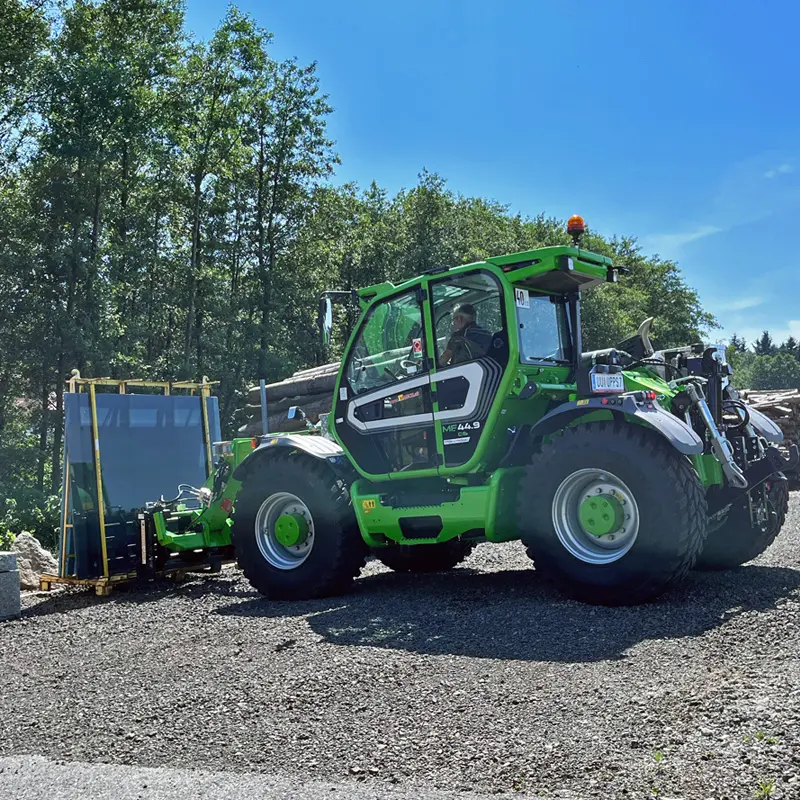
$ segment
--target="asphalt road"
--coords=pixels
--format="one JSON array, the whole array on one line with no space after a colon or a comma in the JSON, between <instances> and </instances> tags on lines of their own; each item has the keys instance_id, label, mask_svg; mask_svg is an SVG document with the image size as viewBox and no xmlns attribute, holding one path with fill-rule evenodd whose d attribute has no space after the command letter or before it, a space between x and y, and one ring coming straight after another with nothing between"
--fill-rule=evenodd
<instances>
[{"instance_id":1,"label":"asphalt road","mask_svg":"<svg viewBox=\"0 0 800 800\"><path fill-rule=\"evenodd\" d=\"M207 800L253 800L257 798L277 800L405 800L483 800L487 795L446 792L424 787L412 792L374 780L364 785L352 782L310 781L278 775L243 774L184 769L173 769L75 763L59 763L37 756L0 757L0 796L8 800L84 800Z\"/></svg>"}]
</instances>

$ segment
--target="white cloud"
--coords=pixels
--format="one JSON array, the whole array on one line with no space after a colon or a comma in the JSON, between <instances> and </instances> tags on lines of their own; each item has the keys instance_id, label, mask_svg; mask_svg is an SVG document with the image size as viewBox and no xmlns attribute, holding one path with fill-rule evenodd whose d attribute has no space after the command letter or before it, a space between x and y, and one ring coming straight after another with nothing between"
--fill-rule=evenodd
<instances>
[{"instance_id":1,"label":"white cloud","mask_svg":"<svg viewBox=\"0 0 800 800\"><path fill-rule=\"evenodd\" d=\"M744 296L744 297L728 302L717 304L717 308L721 311L739 311L756 307L763 305L766 301L765 298L756 296Z\"/></svg>"},{"instance_id":2,"label":"white cloud","mask_svg":"<svg viewBox=\"0 0 800 800\"><path fill-rule=\"evenodd\" d=\"M645 243L646 247L658 253L672 254L687 244L712 235L722 232L726 229L713 225L703 225L683 232L651 235L646 238Z\"/></svg>"},{"instance_id":3,"label":"white cloud","mask_svg":"<svg viewBox=\"0 0 800 800\"><path fill-rule=\"evenodd\" d=\"M788 174L793 172L794 168L791 164L787 163L782 163L777 167L771 169L764 173L764 177L768 179L772 179L782 174Z\"/></svg>"},{"instance_id":4,"label":"white cloud","mask_svg":"<svg viewBox=\"0 0 800 800\"><path fill-rule=\"evenodd\" d=\"M770 326L761 326L757 327L753 326L742 327L732 326L725 326L724 330L716 332L716 338L729 340L731 335L735 333L746 341L749 349L752 349L753 343L759 339L765 329L768 330L773 341L777 345L785 341L790 335L800 342L800 320L788 320L785 326L778 328Z\"/></svg>"},{"instance_id":5,"label":"white cloud","mask_svg":"<svg viewBox=\"0 0 800 800\"><path fill-rule=\"evenodd\" d=\"M800 188L794 180L766 180L793 173L795 158L789 154L772 151L757 155L733 165L721 175L719 183L708 196L706 209L695 217L695 223L684 230L671 233L659 233L641 237L641 242L644 250L670 258L680 258L682 248L703 238L766 219L778 210L796 204L800 197Z\"/></svg>"}]
</instances>

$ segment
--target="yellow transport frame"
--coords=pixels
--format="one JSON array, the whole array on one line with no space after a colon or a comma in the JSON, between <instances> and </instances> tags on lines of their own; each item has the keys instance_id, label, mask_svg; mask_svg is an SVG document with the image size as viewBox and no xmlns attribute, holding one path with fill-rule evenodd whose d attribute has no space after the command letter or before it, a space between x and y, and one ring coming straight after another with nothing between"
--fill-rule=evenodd
<instances>
[{"instance_id":1,"label":"yellow transport frame","mask_svg":"<svg viewBox=\"0 0 800 800\"><path fill-rule=\"evenodd\" d=\"M79 578L73 575L66 575L68 555L68 531L72 526L68 520L69 498L69 463L66 462L62 480L63 506L61 537L60 575L41 574L40 579L40 590L49 591L54 583L81 586L92 586L98 596L107 596L115 585L137 578L137 572L109 575L102 474L96 399L98 387L115 389L119 394L131 394L128 388L159 389L166 397L178 390L193 395L198 394L204 399L201 405L207 472L210 476L212 469L212 446L206 400L211 396L211 387L219 383L211 382L204 376L202 382L165 382L134 379L120 380L108 378L81 378L78 370L74 370L68 382L68 393L88 393L91 416L91 431L98 504L98 514L103 564L103 576L96 578ZM171 576L179 580L186 572L187 568L173 568L156 573L161 576Z\"/></svg>"}]
</instances>

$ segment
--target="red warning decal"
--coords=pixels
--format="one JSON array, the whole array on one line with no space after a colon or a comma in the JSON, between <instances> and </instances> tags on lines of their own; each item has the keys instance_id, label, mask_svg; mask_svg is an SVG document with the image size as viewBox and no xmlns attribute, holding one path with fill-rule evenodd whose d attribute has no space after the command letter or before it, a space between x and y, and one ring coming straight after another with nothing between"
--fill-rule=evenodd
<instances>
[{"instance_id":1,"label":"red warning decal","mask_svg":"<svg viewBox=\"0 0 800 800\"><path fill-rule=\"evenodd\" d=\"M413 348L413 352L415 356L422 356L422 338L416 338L412 340Z\"/></svg>"}]
</instances>

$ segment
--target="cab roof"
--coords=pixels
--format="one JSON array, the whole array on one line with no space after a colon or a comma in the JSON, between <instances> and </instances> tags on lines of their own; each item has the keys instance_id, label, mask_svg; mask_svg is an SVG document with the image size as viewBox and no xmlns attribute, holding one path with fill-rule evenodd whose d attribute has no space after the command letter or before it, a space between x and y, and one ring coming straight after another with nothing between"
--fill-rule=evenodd
<instances>
[{"instance_id":1,"label":"cab roof","mask_svg":"<svg viewBox=\"0 0 800 800\"><path fill-rule=\"evenodd\" d=\"M615 282L617 277L612 260L608 257L574 247L556 246L491 257L483 261L452 267L437 267L406 281L397 284L387 281L357 290L360 299L368 302L401 289L412 288L433 277L438 279L446 275L456 275L482 268L489 268L496 273L499 269L509 283L522 286L545 293L556 294L584 291L602 282Z\"/></svg>"}]
</instances>

